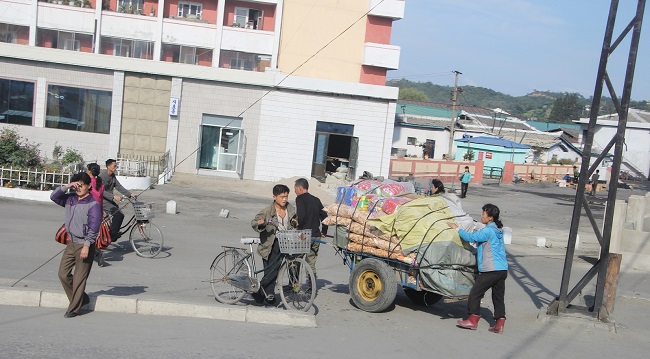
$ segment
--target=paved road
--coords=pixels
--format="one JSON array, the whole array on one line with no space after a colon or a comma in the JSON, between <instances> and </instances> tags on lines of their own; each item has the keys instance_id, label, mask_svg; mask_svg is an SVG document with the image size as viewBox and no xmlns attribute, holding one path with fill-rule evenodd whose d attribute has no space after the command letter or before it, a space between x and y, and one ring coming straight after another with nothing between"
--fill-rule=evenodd
<instances>
[{"instance_id":1,"label":"paved road","mask_svg":"<svg viewBox=\"0 0 650 359\"><path fill-rule=\"evenodd\" d=\"M318 262L320 292L313 311L319 327L309 329L224 321L93 312L71 320L62 318L62 309L0 306L0 357L14 358L107 357L177 358L182 357L263 358L320 358L364 356L380 358L438 356L445 357L478 356L488 358L591 358L595 355L645 359L650 346L647 341L650 300L650 284L645 273L631 271L621 275L615 314L618 333L610 333L607 327L588 318L565 318L549 321L537 319L559 290L566 241L572 209L572 190L545 185L505 186L473 186L462 206L477 218L482 204L492 201L502 209L504 223L514 230L513 244L508 247L510 266L506 297L508 318L505 335L499 336L487 332L488 322L482 321L477 332L458 330L454 322L465 313L465 303L439 303L427 309L413 305L400 290L394 306L384 313L366 313L352 306L348 292L348 271L331 248L324 248ZM253 234L248 224L253 215L270 201L267 197L246 194L246 189L234 188L231 183L216 179L202 184L200 189L172 183L147 192L144 197L161 204L170 199L178 200L180 213L173 215L159 213L155 220L165 230L166 250L158 259L141 259L127 248L116 247L109 252L109 267L92 269L88 290L92 294L110 294L217 306L208 284L209 264L222 245L235 245L240 236ZM54 256L54 259L19 282L17 286L40 289L61 290L56 275L61 246L53 241L53 233L62 221L64 211L52 204L0 199L0 241L3 245L0 255L0 286L10 286ZM576 255L578 259L574 265L574 282L587 270L597 255L595 240L589 236L589 224L582 220L581 232L582 244ZM552 248L534 247L536 236L546 236L554 244ZM583 291L579 300L588 302L593 297L593 283ZM72 342L67 334L76 330L86 344ZM232 216L226 220L217 216L222 207L229 209ZM489 297L483 304L485 318L492 316ZM250 188L267 189L267 184L249 184ZM629 196L634 191L624 190L618 196Z\"/></svg>"}]
</instances>

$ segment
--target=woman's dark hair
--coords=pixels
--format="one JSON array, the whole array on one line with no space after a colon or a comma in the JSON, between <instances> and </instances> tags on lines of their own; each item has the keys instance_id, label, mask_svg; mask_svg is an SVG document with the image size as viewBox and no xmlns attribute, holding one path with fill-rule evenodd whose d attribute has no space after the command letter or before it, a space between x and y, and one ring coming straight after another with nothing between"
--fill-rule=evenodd
<instances>
[{"instance_id":1,"label":"woman's dark hair","mask_svg":"<svg viewBox=\"0 0 650 359\"><path fill-rule=\"evenodd\" d=\"M499 219L500 211L498 207L492 204L485 204L482 208L483 211L489 216L493 218L493 222L496 224L497 228L503 228L503 224L502 223Z\"/></svg>"},{"instance_id":2,"label":"woman's dark hair","mask_svg":"<svg viewBox=\"0 0 650 359\"><path fill-rule=\"evenodd\" d=\"M99 190L102 184L102 180L99 176L100 170L100 166L96 163L90 163L87 165L87 169L91 172L93 177L95 177L96 181L96 190Z\"/></svg>"},{"instance_id":3,"label":"woman's dark hair","mask_svg":"<svg viewBox=\"0 0 650 359\"><path fill-rule=\"evenodd\" d=\"M290 193L289 187L285 185L281 184L280 184L273 186L273 195L276 196L277 196L284 193Z\"/></svg>"},{"instance_id":4,"label":"woman's dark hair","mask_svg":"<svg viewBox=\"0 0 650 359\"><path fill-rule=\"evenodd\" d=\"M434 194L445 193L445 191L444 184L438 179L432 179L431 181L431 185L432 187L436 187L436 192L432 193Z\"/></svg>"},{"instance_id":5,"label":"woman's dark hair","mask_svg":"<svg viewBox=\"0 0 650 359\"><path fill-rule=\"evenodd\" d=\"M80 181L87 185L90 185L91 183L91 179L89 175L85 172L81 172L74 174L71 179L71 182L76 182Z\"/></svg>"}]
</instances>

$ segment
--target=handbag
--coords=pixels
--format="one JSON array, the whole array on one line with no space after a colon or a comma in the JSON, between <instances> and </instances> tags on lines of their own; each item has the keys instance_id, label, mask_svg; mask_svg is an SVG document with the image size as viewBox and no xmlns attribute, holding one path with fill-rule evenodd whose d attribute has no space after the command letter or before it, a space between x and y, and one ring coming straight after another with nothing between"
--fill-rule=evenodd
<instances>
[{"instance_id":1,"label":"handbag","mask_svg":"<svg viewBox=\"0 0 650 359\"><path fill-rule=\"evenodd\" d=\"M69 239L69 234L67 233L65 223L57 230L57 231L55 235L55 241L62 244L66 245L68 243Z\"/></svg>"},{"instance_id":2,"label":"handbag","mask_svg":"<svg viewBox=\"0 0 650 359\"><path fill-rule=\"evenodd\" d=\"M99 232L95 242L95 247L98 249L103 249L109 246L111 242L110 231L109 227L106 220L103 220L100 226ZM69 239L69 235L66 230L65 224L63 224L57 231L55 235L55 241L62 244L67 245Z\"/></svg>"}]
</instances>

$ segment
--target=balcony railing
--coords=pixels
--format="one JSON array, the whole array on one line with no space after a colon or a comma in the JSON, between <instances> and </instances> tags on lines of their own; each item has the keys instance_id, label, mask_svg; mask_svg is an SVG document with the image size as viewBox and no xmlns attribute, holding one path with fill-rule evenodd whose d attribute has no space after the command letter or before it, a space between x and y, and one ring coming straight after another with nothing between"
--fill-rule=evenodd
<instances>
[{"instance_id":1,"label":"balcony railing","mask_svg":"<svg viewBox=\"0 0 650 359\"><path fill-rule=\"evenodd\" d=\"M270 31L266 31L232 27L223 27L223 32L221 49L268 55L272 54L273 49L274 33Z\"/></svg>"},{"instance_id":2,"label":"balcony railing","mask_svg":"<svg viewBox=\"0 0 650 359\"><path fill-rule=\"evenodd\" d=\"M40 2L38 9L38 19L37 26L40 28L54 29L92 34L95 30L94 26L95 10L90 8L82 8L75 6L62 6L58 4Z\"/></svg>"},{"instance_id":3,"label":"balcony railing","mask_svg":"<svg viewBox=\"0 0 650 359\"><path fill-rule=\"evenodd\" d=\"M398 46L389 45L373 43L365 43L364 48L364 56L363 63L364 65L380 67L391 69L397 69L399 65L400 47Z\"/></svg>"}]
</instances>

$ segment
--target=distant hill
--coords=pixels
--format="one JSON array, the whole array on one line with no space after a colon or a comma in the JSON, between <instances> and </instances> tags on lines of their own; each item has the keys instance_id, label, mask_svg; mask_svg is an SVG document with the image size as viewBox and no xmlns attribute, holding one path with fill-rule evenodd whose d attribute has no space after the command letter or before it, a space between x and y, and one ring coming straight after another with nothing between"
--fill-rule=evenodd
<instances>
[{"instance_id":1,"label":"distant hill","mask_svg":"<svg viewBox=\"0 0 650 359\"><path fill-rule=\"evenodd\" d=\"M568 94L564 93L545 91L535 91L524 96L512 96L482 87L464 86L459 89L458 104L468 106L477 106L489 109L500 108L517 117L524 120L551 121L556 122L549 118L556 100L563 98ZM438 85L428 82L414 82L403 79L387 81L387 86L406 88L412 88L422 91L431 102L444 102L451 103L453 87ZM592 101L577 94L577 105L583 109L581 116L588 117L588 108ZM613 104L610 98L604 97L601 103L601 113L615 112ZM650 111L650 103L646 101L632 101L631 107Z\"/></svg>"}]
</instances>

